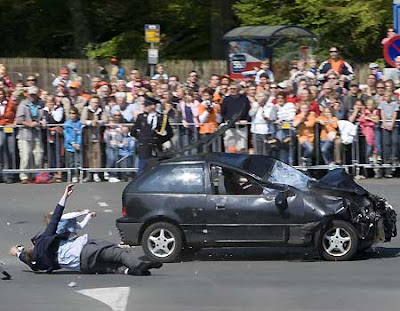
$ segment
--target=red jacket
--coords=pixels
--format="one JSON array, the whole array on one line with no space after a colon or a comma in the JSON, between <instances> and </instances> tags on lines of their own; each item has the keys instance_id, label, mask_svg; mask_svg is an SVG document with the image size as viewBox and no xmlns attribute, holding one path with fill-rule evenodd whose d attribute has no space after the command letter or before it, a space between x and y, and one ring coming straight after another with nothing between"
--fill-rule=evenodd
<instances>
[{"instance_id":1,"label":"red jacket","mask_svg":"<svg viewBox=\"0 0 400 311\"><path fill-rule=\"evenodd\" d=\"M15 103L15 102L10 99L7 104L4 112L1 116L0 114L0 126L10 125L13 124L15 118L17 107Z\"/></svg>"}]
</instances>

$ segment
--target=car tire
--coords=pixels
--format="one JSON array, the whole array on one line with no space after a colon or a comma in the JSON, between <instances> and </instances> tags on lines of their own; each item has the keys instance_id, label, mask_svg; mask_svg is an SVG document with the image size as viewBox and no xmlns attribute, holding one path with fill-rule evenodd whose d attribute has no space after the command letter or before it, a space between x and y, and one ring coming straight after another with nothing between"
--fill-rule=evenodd
<instances>
[{"instance_id":1,"label":"car tire","mask_svg":"<svg viewBox=\"0 0 400 311\"><path fill-rule=\"evenodd\" d=\"M357 253L359 241L357 232L353 225L345 221L339 220L334 220L324 228L321 232L319 247L319 251L323 259L330 261L344 261L351 260L356 253Z\"/></svg>"},{"instance_id":2,"label":"car tire","mask_svg":"<svg viewBox=\"0 0 400 311\"><path fill-rule=\"evenodd\" d=\"M183 239L181 230L176 226L170 223L166 222L158 222L151 225L146 228L143 234L141 243L144 252L151 260L159 262L174 262L180 255L182 250L183 244Z\"/></svg>"}]
</instances>

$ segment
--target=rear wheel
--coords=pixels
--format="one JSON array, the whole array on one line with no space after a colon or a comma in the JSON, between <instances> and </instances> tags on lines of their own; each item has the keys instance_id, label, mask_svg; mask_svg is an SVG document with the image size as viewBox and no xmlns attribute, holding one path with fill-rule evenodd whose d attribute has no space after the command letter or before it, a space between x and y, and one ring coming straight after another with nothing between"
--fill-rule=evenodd
<instances>
[{"instance_id":1,"label":"rear wheel","mask_svg":"<svg viewBox=\"0 0 400 311\"><path fill-rule=\"evenodd\" d=\"M356 230L350 223L340 220L333 220L322 232L319 248L321 255L325 260L334 261L344 261L349 260L356 254L358 247L358 236Z\"/></svg>"},{"instance_id":2,"label":"rear wheel","mask_svg":"<svg viewBox=\"0 0 400 311\"><path fill-rule=\"evenodd\" d=\"M152 260L160 262L172 262L176 260L180 254L182 250L183 242L182 234L179 228L172 224L167 222L159 222L153 224L146 228L143 234L142 241L142 247L145 254Z\"/></svg>"}]
</instances>

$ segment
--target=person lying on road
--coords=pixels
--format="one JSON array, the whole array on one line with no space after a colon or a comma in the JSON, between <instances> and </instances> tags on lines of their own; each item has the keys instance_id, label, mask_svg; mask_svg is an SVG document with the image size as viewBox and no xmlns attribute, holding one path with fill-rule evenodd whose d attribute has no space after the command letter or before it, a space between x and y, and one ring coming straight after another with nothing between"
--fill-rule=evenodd
<instances>
[{"instance_id":1,"label":"person lying on road","mask_svg":"<svg viewBox=\"0 0 400 311\"><path fill-rule=\"evenodd\" d=\"M163 264L158 262L144 261L136 259L129 249L123 249L112 243L104 240L89 239L87 234L71 239L69 230L57 233L57 228L63 213L67 199L73 192L74 185L71 184L67 186L63 195L56 207L44 232L32 239L34 246L26 250L22 245L11 246L9 254L17 257L34 271L45 271L48 273L63 268L85 273L110 273L136 275L150 275L150 269L154 268L159 269Z\"/></svg>"}]
</instances>

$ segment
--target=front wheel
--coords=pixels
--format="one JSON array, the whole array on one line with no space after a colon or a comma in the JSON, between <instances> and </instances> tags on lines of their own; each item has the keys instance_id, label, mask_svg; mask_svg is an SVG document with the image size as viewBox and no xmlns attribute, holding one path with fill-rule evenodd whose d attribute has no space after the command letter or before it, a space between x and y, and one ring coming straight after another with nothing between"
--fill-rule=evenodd
<instances>
[{"instance_id":1,"label":"front wheel","mask_svg":"<svg viewBox=\"0 0 400 311\"><path fill-rule=\"evenodd\" d=\"M145 254L152 260L160 262L172 262L176 260L180 254L182 249L183 243L182 234L179 228L174 225L170 223L164 222L159 222L153 224L146 228L143 234L142 241L142 247Z\"/></svg>"},{"instance_id":2,"label":"front wheel","mask_svg":"<svg viewBox=\"0 0 400 311\"><path fill-rule=\"evenodd\" d=\"M358 248L358 236L355 228L349 223L345 221L339 220L333 220L321 233L319 249L321 255L325 260L334 261L342 261L351 260L356 253Z\"/></svg>"}]
</instances>

